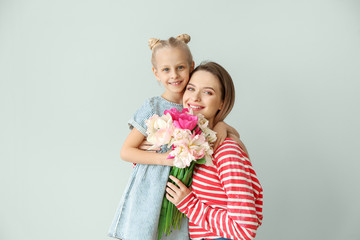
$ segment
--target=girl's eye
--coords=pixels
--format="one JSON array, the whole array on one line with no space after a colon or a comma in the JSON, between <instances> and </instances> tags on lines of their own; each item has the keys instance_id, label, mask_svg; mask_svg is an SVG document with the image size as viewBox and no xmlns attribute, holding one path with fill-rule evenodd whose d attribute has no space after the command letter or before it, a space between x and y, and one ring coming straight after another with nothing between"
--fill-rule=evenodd
<instances>
[{"instance_id":1,"label":"girl's eye","mask_svg":"<svg viewBox=\"0 0 360 240\"><path fill-rule=\"evenodd\" d=\"M188 87L187 89L188 91L192 91L195 90L191 87Z\"/></svg>"},{"instance_id":2,"label":"girl's eye","mask_svg":"<svg viewBox=\"0 0 360 240\"><path fill-rule=\"evenodd\" d=\"M209 95L213 95L212 92L208 91L205 91L205 94Z\"/></svg>"},{"instance_id":3,"label":"girl's eye","mask_svg":"<svg viewBox=\"0 0 360 240\"><path fill-rule=\"evenodd\" d=\"M168 70L169 72L169 68L164 68L163 71L167 72Z\"/></svg>"},{"instance_id":4,"label":"girl's eye","mask_svg":"<svg viewBox=\"0 0 360 240\"><path fill-rule=\"evenodd\" d=\"M178 69L180 70L184 69L184 66L179 66Z\"/></svg>"}]
</instances>

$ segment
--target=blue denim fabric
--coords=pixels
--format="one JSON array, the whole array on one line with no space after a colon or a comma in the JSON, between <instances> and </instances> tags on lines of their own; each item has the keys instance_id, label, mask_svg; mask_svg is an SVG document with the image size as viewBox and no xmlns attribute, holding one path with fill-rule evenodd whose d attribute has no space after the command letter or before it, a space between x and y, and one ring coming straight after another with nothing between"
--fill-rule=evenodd
<instances>
[{"instance_id":1,"label":"blue denim fabric","mask_svg":"<svg viewBox=\"0 0 360 240\"><path fill-rule=\"evenodd\" d=\"M116 212L108 234L111 237L118 238L124 240L148 240L157 239L158 234L157 230L162 201L165 191L166 184L168 180L170 166L148 165L137 164L134 169ZM142 107L136 112L134 116L128 123L146 135L146 129L145 120L149 118L154 114L163 115L163 111L170 108L175 107L181 111L182 105L171 103L160 97L155 97L146 101ZM188 218L182 220L182 224L180 230L173 231L168 237L164 237L161 239L174 240L189 240L188 225ZM161 152L165 152L168 150L163 146Z\"/></svg>"}]
</instances>

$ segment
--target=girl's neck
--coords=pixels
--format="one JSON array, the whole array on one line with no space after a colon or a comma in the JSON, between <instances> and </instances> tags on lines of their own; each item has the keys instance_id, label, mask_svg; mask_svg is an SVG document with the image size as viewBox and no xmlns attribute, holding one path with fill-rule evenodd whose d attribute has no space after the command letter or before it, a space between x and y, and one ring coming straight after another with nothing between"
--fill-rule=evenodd
<instances>
[{"instance_id":1,"label":"girl's neck","mask_svg":"<svg viewBox=\"0 0 360 240\"><path fill-rule=\"evenodd\" d=\"M164 92L161 96L168 101L178 104L182 104L183 93L171 93L171 94Z\"/></svg>"}]
</instances>

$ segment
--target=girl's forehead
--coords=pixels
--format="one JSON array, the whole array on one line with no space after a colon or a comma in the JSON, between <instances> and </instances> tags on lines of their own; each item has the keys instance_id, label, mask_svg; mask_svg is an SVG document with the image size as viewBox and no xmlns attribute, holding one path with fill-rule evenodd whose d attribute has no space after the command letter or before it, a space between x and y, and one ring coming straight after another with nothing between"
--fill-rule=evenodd
<instances>
[{"instance_id":1,"label":"girl's forehead","mask_svg":"<svg viewBox=\"0 0 360 240\"><path fill-rule=\"evenodd\" d=\"M156 52L156 58L160 58L164 57L171 58L169 57L183 58L187 58L188 56L187 52L183 49L179 47L164 47L160 49Z\"/></svg>"}]
</instances>

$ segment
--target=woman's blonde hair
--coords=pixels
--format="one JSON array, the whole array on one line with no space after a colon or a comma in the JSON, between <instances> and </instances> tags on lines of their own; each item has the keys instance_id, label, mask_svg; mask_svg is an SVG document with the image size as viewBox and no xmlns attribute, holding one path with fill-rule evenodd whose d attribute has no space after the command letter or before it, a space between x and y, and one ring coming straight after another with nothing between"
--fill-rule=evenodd
<instances>
[{"instance_id":1,"label":"woman's blonde hair","mask_svg":"<svg viewBox=\"0 0 360 240\"><path fill-rule=\"evenodd\" d=\"M205 71L210 73L217 77L220 83L221 89L221 97L223 104L220 110L216 113L213 124L216 125L219 121L223 121L226 117L231 111L234 105L235 101L235 88L231 77L229 73L220 65L214 62L204 62L197 66L190 75L190 79L195 72L200 71Z\"/></svg>"},{"instance_id":2,"label":"woman's blonde hair","mask_svg":"<svg viewBox=\"0 0 360 240\"><path fill-rule=\"evenodd\" d=\"M162 40L153 38L149 39L148 43L149 47L152 51L152 55L151 60L152 64L156 69L156 63L155 59L157 51L165 47L180 48L184 50L187 54L188 58L187 61L190 67L191 65L192 67L193 59L193 58L190 50L187 44L190 40L191 39L189 35L187 34L181 34L175 38L171 37L167 40Z\"/></svg>"}]
</instances>

